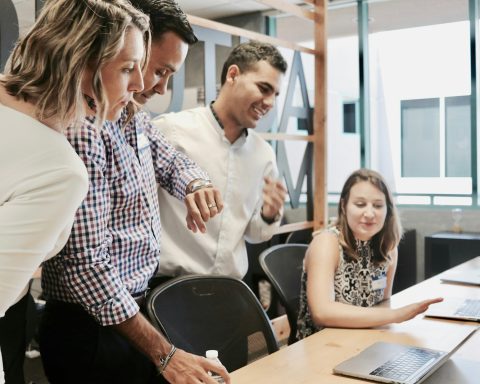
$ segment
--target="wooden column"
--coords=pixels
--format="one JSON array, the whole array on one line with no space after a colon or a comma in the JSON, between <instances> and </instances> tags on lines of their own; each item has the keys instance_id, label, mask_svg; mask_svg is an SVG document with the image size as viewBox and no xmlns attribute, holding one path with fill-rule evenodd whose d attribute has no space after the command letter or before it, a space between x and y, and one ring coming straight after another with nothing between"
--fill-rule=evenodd
<instances>
[{"instance_id":1,"label":"wooden column","mask_svg":"<svg viewBox=\"0 0 480 384\"><path fill-rule=\"evenodd\" d=\"M314 230L324 228L328 223L327 184L327 118L326 114L327 98L327 77L326 52L327 48L326 27L327 0L315 0L315 25L314 29L315 51L315 99L314 122L314 178L315 182L314 191Z\"/></svg>"}]
</instances>

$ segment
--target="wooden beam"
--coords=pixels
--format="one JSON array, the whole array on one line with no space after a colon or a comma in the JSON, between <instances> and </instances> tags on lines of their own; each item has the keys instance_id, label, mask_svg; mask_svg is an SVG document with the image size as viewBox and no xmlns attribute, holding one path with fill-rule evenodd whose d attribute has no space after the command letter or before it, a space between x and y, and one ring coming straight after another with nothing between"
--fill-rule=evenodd
<instances>
[{"instance_id":1,"label":"wooden beam","mask_svg":"<svg viewBox=\"0 0 480 384\"><path fill-rule=\"evenodd\" d=\"M326 81L327 77L326 52L327 48L326 31L327 27L326 22L327 0L315 0L316 10L316 19L314 29L315 50L318 52L315 58L315 99L314 122L314 135L315 139L314 144L314 230L323 228L328 224L327 185L327 117L326 113L327 95L327 85Z\"/></svg>"},{"instance_id":2,"label":"wooden beam","mask_svg":"<svg viewBox=\"0 0 480 384\"><path fill-rule=\"evenodd\" d=\"M304 221L306 222L302 222L287 224L280 226L275 233L278 234L287 233L296 231L304 229L313 228L314 226L314 222L310 221Z\"/></svg>"},{"instance_id":3,"label":"wooden beam","mask_svg":"<svg viewBox=\"0 0 480 384\"><path fill-rule=\"evenodd\" d=\"M248 39L257 40L263 42L269 43L276 46L280 46L310 54L316 55L317 53L316 49L311 49L289 41L279 39L255 32L217 22L191 15L187 15L189 22L194 25L223 32L234 35L244 37Z\"/></svg>"},{"instance_id":4,"label":"wooden beam","mask_svg":"<svg viewBox=\"0 0 480 384\"><path fill-rule=\"evenodd\" d=\"M283 12L289 14L293 15L306 20L314 21L316 15L310 10L303 9L297 5L286 2L282 0L256 0L257 2L262 3L275 9Z\"/></svg>"}]
</instances>

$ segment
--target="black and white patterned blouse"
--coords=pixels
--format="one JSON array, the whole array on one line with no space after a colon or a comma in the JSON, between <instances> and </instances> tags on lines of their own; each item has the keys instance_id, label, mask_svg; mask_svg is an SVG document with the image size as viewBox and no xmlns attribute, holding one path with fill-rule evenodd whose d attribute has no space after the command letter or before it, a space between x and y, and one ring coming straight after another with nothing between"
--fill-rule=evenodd
<instances>
[{"instance_id":1,"label":"black and white patterned blouse","mask_svg":"<svg viewBox=\"0 0 480 384\"><path fill-rule=\"evenodd\" d=\"M375 289L371 286L374 281L386 278L386 274L388 269L388 263L384 262L375 264L373 261L373 250L369 241L363 241L357 240L357 252L359 256L358 260L352 260L345 255L341 246L339 246L339 263L334 278L335 301L356 306L369 307L376 305L383 300L385 288ZM304 269L302 274L301 283L300 305L299 314L297 322L297 339L302 339L322 329L322 327L317 327L312 320L307 301L306 284L307 286L307 274ZM332 227L324 230L335 234L338 239L339 233L338 228Z\"/></svg>"}]
</instances>

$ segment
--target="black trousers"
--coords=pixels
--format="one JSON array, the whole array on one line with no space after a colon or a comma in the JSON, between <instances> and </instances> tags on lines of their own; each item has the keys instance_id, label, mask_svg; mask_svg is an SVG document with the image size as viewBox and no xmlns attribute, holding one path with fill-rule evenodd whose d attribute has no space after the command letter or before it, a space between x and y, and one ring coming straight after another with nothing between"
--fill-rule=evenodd
<instances>
[{"instance_id":1,"label":"black trousers","mask_svg":"<svg viewBox=\"0 0 480 384\"><path fill-rule=\"evenodd\" d=\"M35 305L31 295L28 292L21 300L7 310L4 317L0 319L0 346L2 354L3 363L3 367L5 374L5 380L6 384L25 384L23 368L24 364L26 346L33 335L35 325L33 321L36 316L35 311Z\"/></svg>"},{"instance_id":2,"label":"black trousers","mask_svg":"<svg viewBox=\"0 0 480 384\"><path fill-rule=\"evenodd\" d=\"M49 300L46 305L39 330L39 343L44 369L50 384L110 384L143 384L166 383L162 376L158 376L153 363L133 346L122 336L109 327L100 326L93 318L78 305Z\"/></svg>"}]
</instances>

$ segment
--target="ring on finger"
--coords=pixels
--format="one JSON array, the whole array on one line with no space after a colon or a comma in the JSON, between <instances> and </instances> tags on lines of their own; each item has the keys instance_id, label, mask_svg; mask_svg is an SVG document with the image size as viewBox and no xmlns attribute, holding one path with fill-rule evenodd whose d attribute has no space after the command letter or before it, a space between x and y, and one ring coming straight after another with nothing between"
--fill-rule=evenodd
<instances>
[{"instance_id":1,"label":"ring on finger","mask_svg":"<svg viewBox=\"0 0 480 384\"><path fill-rule=\"evenodd\" d=\"M209 209L214 208L217 206L215 203L208 203L207 206Z\"/></svg>"}]
</instances>

